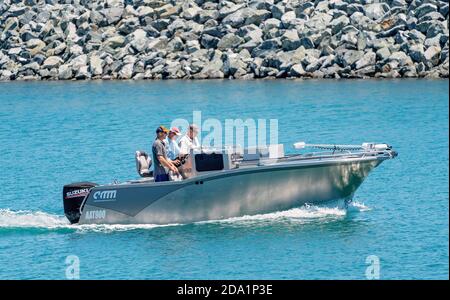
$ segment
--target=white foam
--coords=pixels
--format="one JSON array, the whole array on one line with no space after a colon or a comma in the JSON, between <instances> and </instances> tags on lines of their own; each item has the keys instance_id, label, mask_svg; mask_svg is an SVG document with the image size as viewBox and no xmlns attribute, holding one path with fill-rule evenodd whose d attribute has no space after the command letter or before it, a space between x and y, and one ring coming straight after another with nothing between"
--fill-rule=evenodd
<instances>
[{"instance_id":1,"label":"white foam","mask_svg":"<svg viewBox=\"0 0 450 300\"><path fill-rule=\"evenodd\" d=\"M346 210L336 207L322 207L311 205L304 205L304 206L284 211L280 211L272 213L253 215L247 215L239 217L235 217L221 220L213 220L201 222L197 222L200 224L205 223L213 223L217 222L222 223L251 223L257 221L269 221L273 220L286 221L291 221L299 223L305 222L309 222L316 219L319 220L328 219L328 220L344 218L346 214Z\"/></svg>"},{"instance_id":2,"label":"white foam","mask_svg":"<svg viewBox=\"0 0 450 300\"><path fill-rule=\"evenodd\" d=\"M72 225L66 218L66 216L50 214L39 211L34 212L30 211L14 211L7 209L0 209L0 228L31 228L55 230L56 229L71 229L81 233L88 232L105 232L124 231L140 229L152 229L158 227L176 226L177 224L158 225L152 224L120 225L118 224L111 225L107 224L92 224L80 225L76 224Z\"/></svg>"},{"instance_id":3,"label":"white foam","mask_svg":"<svg viewBox=\"0 0 450 300\"><path fill-rule=\"evenodd\" d=\"M27 211L12 211L8 209L0 209L0 228L6 228L10 227L19 228L49 228L49 229L66 227L70 225L69 221L63 216L60 216L38 211L37 212Z\"/></svg>"},{"instance_id":4,"label":"white foam","mask_svg":"<svg viewBox=\"0 0 450 300\"><path fill-rule=\"evenodd\" d=\"M70 229L80 233L97 232L110 233L108 232L126 231L142 229L147 230L162 227L179 226L184 224L168 224L164 225L148 224L137 224L123 225L117 224L113 225L105 224L101 224L71 225L67 219L62 215L51 214L39 211L14 211L7 209L0 209L0 228L33 228L54 230L59 229ZM211 223L240 224L246 224L246 225L264 222L276 222L280 221L285 222L307 223L315 220L320 221L327 221L341 219L346 216L348 211L356 211L361 212L370 210L370 208L359 202L351 202L347 210L339 207L326 207L311 205L305 205L299 208L294 208L289 210L257 215L248 215L219 220L213 220L198 222L194 223L199 225Z\"/></svg>"},{"instance_id":5,"label":"white foam","mask_svg":"<svg viewBox=\"0 0 450 300\"><path fill-rule=\"evenodd\" d=\"M139 230L148 230L156 228L163 227L178 226L183 224L168 224L164 225L150 224L85 224L83 225L72 225L71 229L72 228L76 229L77 232L82 233L96 232L103 233L107 233L124 231Z\"/></svg>"},{"instance_id":6,"label":"white foam","mask_svg":"<svg viewBox=\"0 0 450 300\"><path fill-rule=\"evenodd\" d=\"M364 203L356 201L352 201L349 205L347 210L361 212L369 211L372 209L364 204Z\"/></svg>"}]
</instances>

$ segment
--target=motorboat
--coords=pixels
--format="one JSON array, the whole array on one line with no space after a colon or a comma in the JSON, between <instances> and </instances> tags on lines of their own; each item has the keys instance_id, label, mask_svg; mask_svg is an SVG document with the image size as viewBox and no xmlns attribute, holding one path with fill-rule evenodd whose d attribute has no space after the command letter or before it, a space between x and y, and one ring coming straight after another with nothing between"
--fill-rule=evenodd
<instances>
[{"instance_id":1,"label":"motorboat","mask_svg":"<svg viewBox=\"0 0 450 300\"><path fill-rule=\"evenodd\" d=\"M88 224L182 224L210 220L219 220L238 216L261 214L285 210L308 204L316 205L340 199L350 201L358 188L371 171L385 160L394 158L398 154L388 144L366 143L359 145L310 144L303 142L293 144L294 153L286 155L282 144L245 148L233 147L193 149L185 159L179 169L182 176L172 176L172 181L154 182L151 166L152 162L148 154L143 151L137 151L135 156L138 179L101 185L90 182L79 182L65 185L63 189L64 213L71 223Z\"/></svg>"}]
</instances>

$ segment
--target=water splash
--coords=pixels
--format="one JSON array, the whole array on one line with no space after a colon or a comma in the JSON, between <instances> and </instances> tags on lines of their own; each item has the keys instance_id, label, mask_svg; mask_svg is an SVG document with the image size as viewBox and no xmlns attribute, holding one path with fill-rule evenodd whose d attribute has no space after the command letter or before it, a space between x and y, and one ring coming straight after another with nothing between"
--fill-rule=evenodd
<instances>
[{"instance_id":1,"label":"water splash","mask_svg":"<svg viewBox=\"0 0 450 300\"><path fill-rule=\"evenodd\" d=\"M35 229L58 230L67 230L74 231L78 233L87 233L91 232L106 233L135 230L148 230L163 227L180 226L186 224L168 224L164 225L150 224L132 224L128 225L116 224L112 225L106 224L100 224L72 225L63 215L57 215L39 211L14 211L7 209L0 209L0 229ZM360 202L351 202L346 210L338 206L325 206L305 205L301 207L288 210L264 214L242 216L219 220L212 220L197 222L194 224L198 225L215 223L237 225L250 225L265 224L273 222L286 222L299 224L313 222L325 222L342 219L346 216L348 212L363 212L371 209Z\"/></svg>"},{"instance_id":2,"label":"water splash","mask_svg":"<svg viewBox=\"0 0 450 300\"><path fill-rule=\"evenodd\" d=\"M232 224L238 225L243 224L245 225L259 223L283 222L307 223L312 221L335 220L344 218L346 214L346 210L338 207L322 207L308 204L301 207L272 213L253 215L248 215L220 220L214 220L199 222L197 224L213 223Z\"/></svg>"},{"instance_id":3,"label":"water splash","mask_svg":"<svg viewBox=\"0 0 450 300\"><path fill-rule=\"evenodd\" d=\"M14 211L7 209L0 209L0 228L42 228L53 229L64 228L70 226L69 221L63 216L56 215L50 214L43 212L37 211L37 212L21 210L22 211Z\"/></svg>"},{"instance_id":4,"label":"water splash","mask_svg":"<svg viewBox=\"0 0 450 300\"><path fill-rule=\"evenodd\" d=\"M176 226L180 224L169 224L165 225L147 224L126 225L116 224L112 225L106 224L88 224L82 225L72 224L67 220L65 216L46 213L47 212L35 211L37 212L29 211L14 211L7 209L0 209L0 229L35 229L62 230L60 229L75 231L79 233L96 232L102 232L106 233L118 231L124 231L140 229L152 229L158 227Z\"/></svg>"},{"instance_id":5,"label":"water splash","mask_svg":"<svg viewBox=\"0 0 450 300\"><path fill-rule=\"evenodd\" d=\"M349 205L347 209L348 212L363 212L370 211L371 209L370 207L366 206L363 202L353 201L349 204Z\"/></svg>"}]
</instances>

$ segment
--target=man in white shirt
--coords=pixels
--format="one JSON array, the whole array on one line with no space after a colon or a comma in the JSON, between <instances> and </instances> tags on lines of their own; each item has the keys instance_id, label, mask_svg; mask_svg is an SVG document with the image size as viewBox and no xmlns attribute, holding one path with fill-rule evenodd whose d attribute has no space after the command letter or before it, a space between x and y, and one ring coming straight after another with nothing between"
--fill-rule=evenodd
<instances>
[{"instance_id":1,"label":"man in white shirt","mask_svg":"<svg viewBox=\"0 0 450 300\"><path fill-rule=\"evenodd\" d=\"M191 149L193 149L200 148L200 144L197 137L198 133L198 128L195 124L191 124L185 136L184 136L179 140L180 154L180 155L184 155L189 154Z\"/></svg>"}]
</instances>

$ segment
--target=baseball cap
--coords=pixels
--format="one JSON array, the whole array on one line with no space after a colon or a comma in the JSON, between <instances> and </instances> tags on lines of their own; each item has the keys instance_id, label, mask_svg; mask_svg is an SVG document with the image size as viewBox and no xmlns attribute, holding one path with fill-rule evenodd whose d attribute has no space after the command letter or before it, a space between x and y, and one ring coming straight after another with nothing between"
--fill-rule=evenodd
<instances>
[{"instance_id":1,"label":"baseball cap","mask_svg":"<svg viewBox=\"0 0 450 300\"><path fill-rule=\"evenodd\" d=\"M168 130L165 126L162 125L160 126L156 129L156 133L164 132L167 133L169 132L169 128Z\"/></svg>"}]
</instances>

